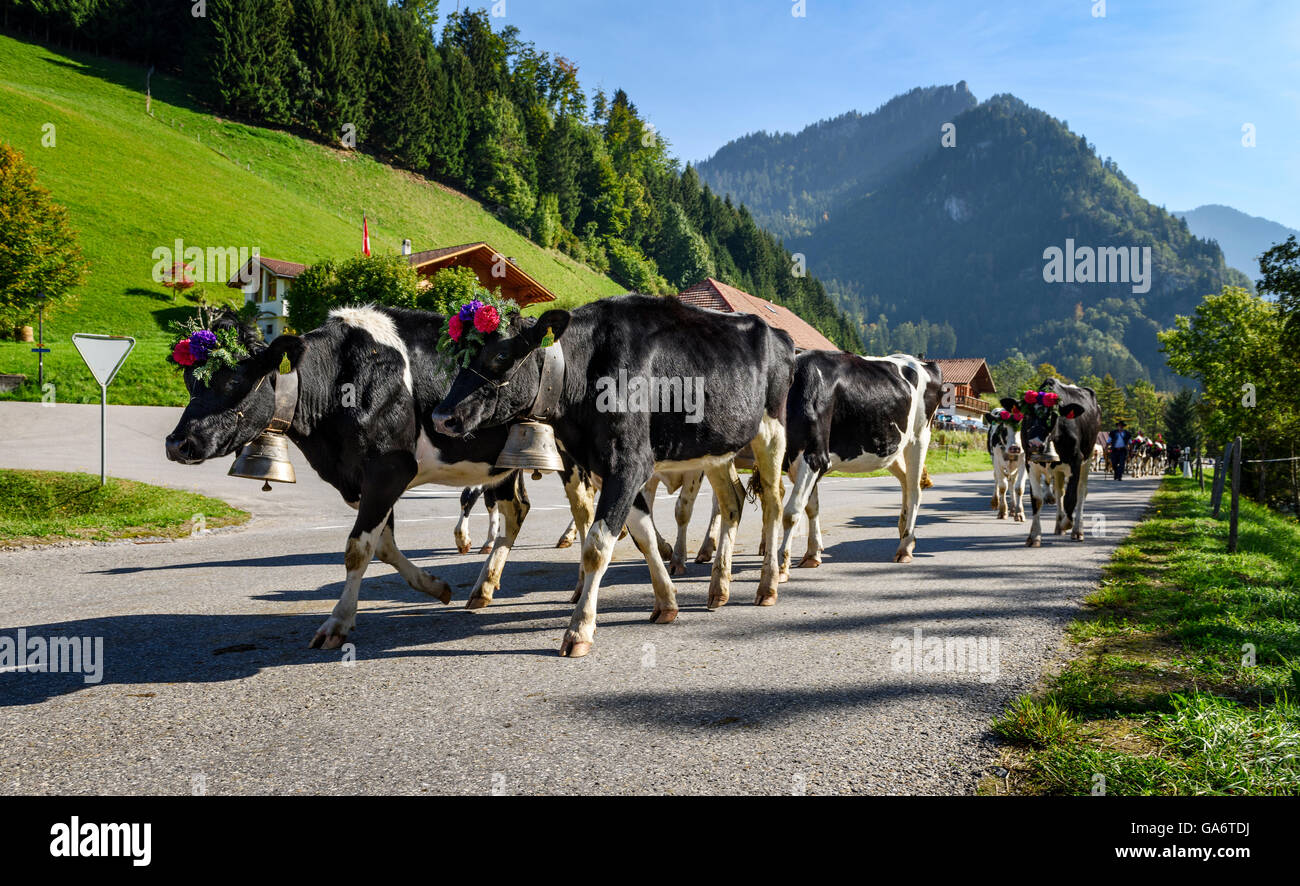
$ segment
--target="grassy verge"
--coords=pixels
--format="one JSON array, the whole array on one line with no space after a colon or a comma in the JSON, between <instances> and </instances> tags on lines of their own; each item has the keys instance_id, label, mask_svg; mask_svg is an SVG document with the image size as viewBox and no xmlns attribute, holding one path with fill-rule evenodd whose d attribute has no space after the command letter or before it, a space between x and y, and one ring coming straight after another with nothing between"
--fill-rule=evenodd
<instances>
[{"instance_id":1,"label":"grassy verge","mask_svg":"<svg viewBox=\"0 0 1300 886\"><path fill-rule=\"evenodd\" d=\"M71 540L101 541L137 537L178 537L190 535L198 519L206 529L244 523L250 515L214 498L113 477L101 488L98 476L78 473L13 470L0 470L0 546L53 543Z\"/></svg>"},{"instance_id":2,"label":"grassy verge","mask_svg":"<svg viewBox=\"0 0 1300 886\"><path fill-rule=\"evenodd\" d=\"M1194 794L1300 794L1300 550L1300 522L1242 500L1239 554L1226 554L1227 521L1210 519L1209 500L1190 479L1168 478L1154 497L1149 515L1115 553L1098 591L1087 599L1089 613L1070 627L1067 641L1078 654L1037 693L1018 699L992 726L1009 747L1004 764L1010 773L1005 782L988 778L980 790L987 793L1089 794L1102 785L1107 795Z\"/></svg>"},{"instance_id":3,"label":"grassy verge","mask_svg":"<svg viewBox=\"0 0 1300 886\"><path fill-rule=\"evenodd\" d=\"M961 473L992 470L991 456L984 449L969 449L961 451L931 450L926 457L926 470L931 474ZM827 476L838 477L873 477L892 476L888 470L866 473L852 473L830 472Z\"/></svg>"}]
</instances>

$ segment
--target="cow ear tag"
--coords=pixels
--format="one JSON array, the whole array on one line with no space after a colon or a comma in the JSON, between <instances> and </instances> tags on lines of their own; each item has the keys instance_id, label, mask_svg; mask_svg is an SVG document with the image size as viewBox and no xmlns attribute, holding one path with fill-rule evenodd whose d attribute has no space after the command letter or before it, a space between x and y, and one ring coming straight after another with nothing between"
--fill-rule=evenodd
<instances>
[{"instance_id":1,"label":"cow ear tag","mask_svg":"<svg viewBox=\"0 0 1300 886\"><path fill-rule=\"evenodd\" d=\"M546 333L541 342L540 346L544 348L549 347L555 343L555 339L551 327L548 326Z\"/></svg>"},{"instance_id":2,"label":"cow ear tag","mask_svg":"<svg viewBox=\"0 0 1300 886\"><path fill-rule=\"evenodd\" d=\"M277 370L281 374L286 374L293 370L292 369L287 353L282 355L282 359Z\"/></svg>"}]
</instances>

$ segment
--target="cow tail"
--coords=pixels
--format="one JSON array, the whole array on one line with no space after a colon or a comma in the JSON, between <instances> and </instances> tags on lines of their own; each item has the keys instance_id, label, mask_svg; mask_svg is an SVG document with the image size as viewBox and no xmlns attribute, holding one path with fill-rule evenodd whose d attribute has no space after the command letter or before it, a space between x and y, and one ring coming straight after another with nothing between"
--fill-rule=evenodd
<instances>
[{"instance_id":1,"label":"cow tail","mask_svg":"<svg viewBox=\"0 0 1300 886\"><path fill-rule=\"evenodd\" d=\"M736 483L737 495L752 503L757 501L761 492L761 479L757 468L751 471L749 482L747 486L739 481Z\"/></svg>"}]
</instances>

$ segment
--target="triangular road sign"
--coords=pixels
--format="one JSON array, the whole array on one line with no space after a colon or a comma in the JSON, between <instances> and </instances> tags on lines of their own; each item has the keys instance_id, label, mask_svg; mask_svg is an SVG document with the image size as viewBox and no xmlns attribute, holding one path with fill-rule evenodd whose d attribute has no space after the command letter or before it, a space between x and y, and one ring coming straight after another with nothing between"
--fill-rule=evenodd
<instances>
[{"instance_id":1,"label":"triangular road sign","mask_svg":"<svg viewBox=\"0 0 1300 886\"><path fill-rule=\"evenodd\" d=\"M105 388L110 384L134 346L135 341L132 337L78 333L72 336L73 343L97 381Z\"/></svg>"}]
</instances>

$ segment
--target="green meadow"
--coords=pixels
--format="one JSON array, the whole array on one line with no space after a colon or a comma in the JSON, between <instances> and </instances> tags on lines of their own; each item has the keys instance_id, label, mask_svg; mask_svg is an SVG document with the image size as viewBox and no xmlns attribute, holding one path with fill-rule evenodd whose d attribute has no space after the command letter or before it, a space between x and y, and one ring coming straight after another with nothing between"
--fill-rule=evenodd
<instances>
[{"instance_id":1,"label":"green meadow","mask_svg":"<svg viewBox=\"0 0 1300 886\"><path fill-rule=\"evenodd\" d=\"M184 389L166 361L170 323L195 305L187 296L176 297L153 280L154 250L182 240L187 247L258 247L264 256L309 264L321 258L350 256L360 252L362 213L368 216L373 251L396 254L407 237L415 250L486 240L558 295L553 306L570 307L624 291L614 281L554 250L544 250L505 226L483 205L459 193L356 152L334 149L287 133L224 120L203 111L190 84L154 73L151 80L152 108L146 112L146 69L98 57L61 52L0 35L0 137L22 151L38 172L38 180L67 210L91 269L74 306L62 309L45 323L46 376L59 402L97 402L98 388L69 341L76 331L135 336L137 345L109 392L111 403L179 405L185 401ZM40 399L32 344L0 341L0 372L27 374L32 381L6 398ZM237 293L219 281L203 286L209 302L235 299Z\"/></svg>"}]
</instances>

